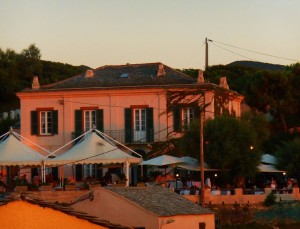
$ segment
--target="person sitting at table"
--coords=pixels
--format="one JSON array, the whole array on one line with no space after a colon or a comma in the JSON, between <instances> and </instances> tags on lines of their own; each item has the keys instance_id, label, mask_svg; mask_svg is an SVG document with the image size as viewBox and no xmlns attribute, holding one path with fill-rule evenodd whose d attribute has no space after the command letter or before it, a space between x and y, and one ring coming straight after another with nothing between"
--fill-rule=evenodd
<instances>
[{"instance_id":1,"label":"person sitting at table","mask_svg":"<svg viewBox=\"0 0 300 229\"><path fill-rule=\"evenodd\" d=\"M21 179L21 184L24 185L28 184L27 177L26 179L27 175L25 174L24 174Z\"/></svg>"},{"instance_id":2,"label":"person sitting at table","mask_svg":"<svg viewBox=\"0 0 300 229\"><path fill-rule=\"evenodd\" d=\"M275 179L272 178L271 183L271 189L273 189L273 190L277 188L277 184Z\"/></svg>"},{"instance_id":3,"label":"person sitting at table","mask_svg":"<svg viewBox=\"0 0 300 229\"><path fill-rule=\"evenodd\" d=\"M291 178L289 178L287 182L287 189L290 190L294 187L293 186Z\"/></svg>"},{"instance_id":4,"label":"person sitting at table","mask_svg":"<svg viewBox=\"0 0 300 229\"><path fill-rule=\"evenodd\" d=\"M33 184L38 187L39 187L40 183L40 178L38 173L37 172L33 178Z\"/></svg>"}]
</instances>

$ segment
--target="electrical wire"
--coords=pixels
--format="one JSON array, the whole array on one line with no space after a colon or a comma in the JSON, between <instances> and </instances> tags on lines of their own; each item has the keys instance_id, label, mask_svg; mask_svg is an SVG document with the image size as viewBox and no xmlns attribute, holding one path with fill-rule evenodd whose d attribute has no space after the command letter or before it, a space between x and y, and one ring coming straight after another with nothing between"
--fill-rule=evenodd
<instances>
[{"instance_id":1,"label":"electrical wire","mask_svg":"<svg viewBox=\"0 0 300 229\"><path fill-rule=\"evenodd\" d=\"M290 58L282 57L274 55L264 53L252 50L239 47L229 44L224 43L217 41L213 40L209 40L210 42L215 43L216 43L227 46L238 49L254 53L262 55L271 57L281 59L292 61L299 62L299 60L292 59Z\"/></svg>"},{"instance_id":2,"label":"electrical wire","mask_svg":"<svg viewBox=\"0 0 300 229\"><path fill-rule=\"evenodd\" d=\"M224 50L237 55L243 57L252 61L256 61L255 60L240 54L229 50L229 49L224 48L216 44L212 43L214 45L217 47L218 47Z\"/></svg>"}]
</instances>

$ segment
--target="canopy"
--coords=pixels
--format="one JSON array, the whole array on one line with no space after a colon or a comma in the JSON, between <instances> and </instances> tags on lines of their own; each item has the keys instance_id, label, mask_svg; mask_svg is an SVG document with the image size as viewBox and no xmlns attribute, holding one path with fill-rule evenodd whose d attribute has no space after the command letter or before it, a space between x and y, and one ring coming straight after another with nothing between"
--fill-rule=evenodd
<instances>
[{"instance_id":1,"label":"canopy","mask_svg":"<svg viewBox=\"0 0 300 229\"><path fill-rule=\"evenodd\" d=\"M16 136L11 133L10 133L5 140L3 140L0 144L0 165L3 166L37 166L42 165L42 159L45 157L39 153L26 145L19 140Z\"/></svg>"},{"instance_id":2,"label":"canopy","mask_svg":"<svg viewBox=\"0 0 300 229\"><path fill-rule=\"evenodd\" d=\"M201 168L200 164L195 165L183 164L179 164L178 167L183 169L196 171L200 171L201 169ZM209 167L205 162L204 165L204 170L207 171L219 171L219 169L213 169L209 168Z\"/></svg>"},{"instance_id":3,"label":"canopy","mask_svg":"<svg viewBox=\"0 0 300 229\"><path fill-rule=\"evenodd\" d=\"M273 156L269 154L264 154L263 156L262 154L261 161L262 162L266 164L270 164L275 165L276 163L276 158Z\"/></svg>"},{"instance_id":4,"label":"canopy","mask_svg":"<svg viewBox=\"0 0 300 229\"><path fill-rule=\"evenodd\" d=\"M183 169L196 171L200 171L201 169L201 168L200 164L197 159L187 156L186 157L182 157L183 163L179 164L178 163L178 167ZM204 170L207 171L217 171L220 169L213 169L209 168L209 167L204 161Z\"/></svg>"},{"instance_id":5,"label":"canopy","mask_svg":"<svg viewBox=\"0 0 300 229\"><path fill-rule=\"evenodd\" d=\"M277 173L278 172L284 172L286 171L276 169L274 165L268 164L261 164L258 166L258 170L261 172Z\"/></svg>"},{"instance_id":6,"label":"canopy","mask_svg":"<svg viewBox=\"0 0 300 229\"><path fill-rule=\"evenodd\" d=\"M180 158L168 155L163 155L156 157L146 161L144 161L140 164L143 165L153 165L157 166L170 165L174 164L183 163L183 160Z\"/></svg>"},{"instance_id":7,"label":"canopy","mask_svg":"<svg viewBox=\"0 0 300 229\"><path fill-rule=\"evenodd\" d=\"M45 163L47 165L54 165L77 164L96 164L122 163L126 162L133 163L140 163L141 159L130 155L124 152L114 145L100 137L96 132L88 132L84 137L84 139L68 151L53 159L46 158Z\"/></svg>"}]
</instances>

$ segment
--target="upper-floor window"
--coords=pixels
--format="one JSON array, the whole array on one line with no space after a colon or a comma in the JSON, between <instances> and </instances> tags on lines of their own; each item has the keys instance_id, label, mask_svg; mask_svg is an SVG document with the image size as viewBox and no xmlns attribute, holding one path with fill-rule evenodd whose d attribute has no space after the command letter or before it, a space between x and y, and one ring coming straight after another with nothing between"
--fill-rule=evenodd
<instances>
[{"instance_id":1,"label":"upper-floor window","mask_svg":"<svg viewBox=\"0 0 300 229\"><path fill-rule=\"evenodd\" d=\"M125 111L125 141L126 143L137 142L143 143L144 142L153 142L154 140L154 131L153 112L153 108L143 107L139 108L134 106L131 108L126 108Z\"/></svg>"},{"instance_id":2,"label":"upper-floor window","mask_svg":"<svg viewBox=\"0 0 300 229\"><path fill-rule=\"evenodd\" d=\"M183 108L182 111L182 122L183 130L189 130L190 128L191 123L192 123L195 118L195 109L193 108Z\"/></svg>"},{"instance_id":3,"label":"upper-floor window","mask_svg":"<svg viewBox=\"0 0 300 229\"><path fill-rule=\"evenodd\" d=\"M85 110L84 113L84 130L85 132L91 129L93 129L93 127L96 127L96 111L94 110Z\"/></svg>"},{"instance_id":4,"label":"upper-floor window","mask_svg":"<svg viewBox=\"0 0 300 229\"><path fill-rule=\"evenodd\" d=\"M31 111L31 134L34 135L51 135L58 134L58 111L51 108L47 108L43 109L38 109L35 111Z\"/></svg>"},{"instance_id":5,"label":"upper-floor window","mask_svg":"<svg viewBox=\"0 0 300 229\"><path fill-rule=\"evenodd\" d=\"M41 126L40 131L40 135L51 135L52 133L52 112L50 111L41 111L40 114L40 122Z\"/></svg>"},{"instance_id":6,"label":"upper-floor window","mask_svg":"<svg viewBox=\"0 0 300 229\"><path fill-rule=\"evenodd\" d=\"M103 110L95 107L88 107L86 108L82 108L79 110L75 110L75 128L74 137L78 137L79 136L85 132L95 127L97 130L102 131L104 130Z\"/></svg>"},{"instance_id":7,"label":"upper-floor window","mask_svg":"<svg viewBox=\"0 0 300 229\"><path fill-rule=\"evenodd\" d=\"M190 129L191 125L195 119L199 119L200 115L199 111L199 107L177 107L173 109L173 123L174 131L178 132L191 130Z\"/></svg>"}]
</instances>

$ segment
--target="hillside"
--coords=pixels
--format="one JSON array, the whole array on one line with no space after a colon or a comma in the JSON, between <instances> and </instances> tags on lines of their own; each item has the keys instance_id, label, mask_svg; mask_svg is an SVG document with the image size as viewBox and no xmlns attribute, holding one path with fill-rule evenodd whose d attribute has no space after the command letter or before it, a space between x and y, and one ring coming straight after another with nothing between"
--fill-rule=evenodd
<instances>
[{"instance_id":1,"label":"hillside","mask_svg":"<svg viewBox=\"0 0 300 229\"><path fill-rule=\"evenodd\" d=\"M233 66L246 67L253 68L259 70L268 70L277 71L281 71L285 69L285 66L283 65L273 64L260 62L250 61L236 61L226 65L229 66Z\"/></svg>"}]
</instances>

